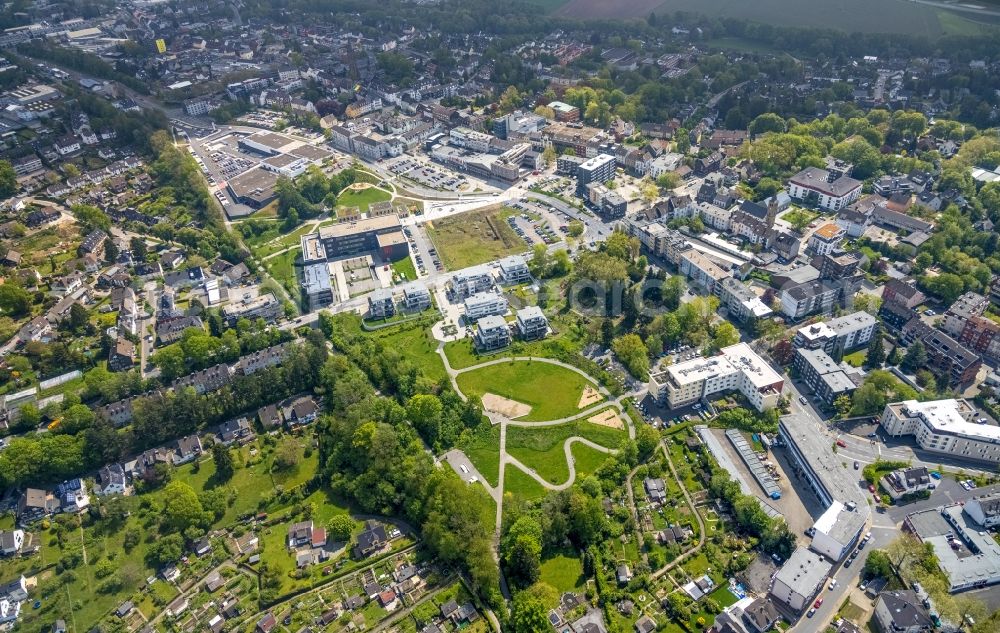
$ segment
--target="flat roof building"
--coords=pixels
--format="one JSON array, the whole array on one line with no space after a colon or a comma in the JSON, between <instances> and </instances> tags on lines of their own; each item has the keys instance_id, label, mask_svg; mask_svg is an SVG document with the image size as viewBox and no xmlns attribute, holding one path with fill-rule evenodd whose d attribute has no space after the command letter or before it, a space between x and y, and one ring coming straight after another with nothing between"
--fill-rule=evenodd
<instances>
[{"instance_id":1,"label":"flat roof building","mask_svg":"<svg viewBox=\"0 0 1000 633\"><path fill-rule=\"evenodd\" d=\"M333 287L328 265L324 262L305 265L303 269L302 292L306 297L310 311L314 311L333 303Z\"/></svg>"},{"instance_id":2,"label":"flat roof building","mask_svg":"<svg viewBox=\"0 0 1000 633\"><path fill-rule=\"evenodd\" d=\"M949 581L949 591L953 593L1000 583L1000 546L982 524L976 522L960 503L913 513L905 517L903 529L913 533L923 542L932 546L940 568Z\"/></svg>"},{"instance_id":3,"label":"flat roof building","mask_svg":"<svg viewBox=\"0 0 1000 633\"><path fill-rule=\"evenodd\" d=\"M529 306L516 311L516 320L519 333L523 339L529 340L546 337L548 329L548 322L542 310L536 306Z\"/></svg>"},{"instance_id":4,"label":"flat roof building","mask_svg":"<svg viewBox=\"0 0 1000 633\"><path fill-rule=\"evenodd\" d=\"M506 321L502 316L490 315L478 319L476 322L476 331L475 338L477 346L480 350L490 351L502 348L510 344L511 340L510 330Z\"/></svg>"},{"instance_id":5,"label":"flat roof building","mask_svg":"<svg viewBox=\"0 0 1000 633\"><path fill-rule=\"evenodd\" d=\"M363 219L352 222L344 222L320 228L318 234L328 258L335 258L378 250L385 260L392 261L408 255L409 249L398 216L392 214L384 216Z\"/></svg>"},{"instance_id":6,"label":"flat roof building","mask_svg":"<svg viewBox=\"0 0 1000 633\"><path fill-rule=\"evenodd\" d=\"M772 578L769 594L798 613L804 612L814 598L821 590L832 569L832 564L817 554L803 547L798 547L791 556Z\"/></svg>"},{"instance_id":7,"label":"flat roof building","mask_svg":"<svg viewBox=\"0 0 1000 633\"><path fill-rule=\"evenodd\" d=\"M255 209L262 208L277 198L275 187L278 175L274 172L259 167L255 167L227 181L227 188L230 194L240 203Z\"/></svg>"},{"instance_id":8,"label":"flat roof building","mask_svg":"<svg viewBox=\"0 0 1000 633\"><path fill-rule=\"evenodd\" d=\"M977 410L964 399L946 399L923 402L911 400L887 404L880 421L883 431L890 436L912 435L919 446L928 451L970 460L986 462L993 464L1000 463L1000 427L973 422Z\"/></svg>"}]
</instances>

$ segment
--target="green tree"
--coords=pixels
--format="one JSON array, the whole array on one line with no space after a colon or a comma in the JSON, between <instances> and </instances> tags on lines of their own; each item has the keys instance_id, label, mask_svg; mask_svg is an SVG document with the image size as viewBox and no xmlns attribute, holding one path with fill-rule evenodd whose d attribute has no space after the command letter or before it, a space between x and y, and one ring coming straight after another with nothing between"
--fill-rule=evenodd
<instances>
[{"instance_id":1,"label":"green tree","mask_svg":"<svg viewBox=\"0 0 1000 633\"><path fill-rule=\"evenodd\" d=\"M677 310L681 304L681 299L686 289L686 284L684 278L679 275L675 275L666 279L663 283L661 290L662 301L665 308L669 310Z\"/></svg>"},{"instance_id":2,"label":"green tree","mask_svg":"<svg viewBox=\"0 0 1000 633\"><path fill-rule=\"evenodd\" d=\"M927 361L927 354L925 346L920 340L916 340L908 347L902 362L902 366L906 371L913 372L925 365Z\"/></svg>"},{"instance_id":3,"label":"green tree","mask_svg":"<svg viewBox=\"0 0 1000 633\"><path fill-rule=\"evenodd\" d=\"M167 528L173 531L182 532L190 527L204 527L208 522L208 517L194 489L187 483L180 481L172 481L165 487L163 496L164 500L163 519Z\"/></svg>"},{"instance_id":4,"label":"green tree","mask_svg":"<svg viewBox=\"0 0 1000 633\"><path fill-rule=\"evenodd\" d=\"M782 133L786 131L786 123L779 115L772 113L765 113L753 119L748 127L748 132L753 136L764 134L770 132Z\"/></svg>"},{"instance_id":5,"label":"green tree","mask_svg":"<svg viewBox=\"0 0 1000 633\"><path fill-rule=\"evenodd\" d=\"M665 172L656 179L656 185L661 188L667 191L672 191L678 187L682 183L680 176L675 172Z\"/></svg>"},{"instance_id":6,"label":"green tree","mask_svg":"<svg viewBox=\"0 0 1000 633\"><path fill-rule=\"evenodd\" d=\"M851 397L845 394L836 398L833 404L838 413L839 416L843 417L847 417L849 414L853 405Z\"/></svg>"},{"instance_id":7,"label":"green tree","mask_svg":"<svg viewBox=\"0 0 1000 633\"><path fill-rule=\"evenodd\" d=\"M716 327L713 337L713 348L718 349L734 345L740 341L740 335L736 328L730 322L726 321Z\"/></svg>"},{"instance_id":8,"label":"green tree","mask_svg":"<svg viewBox=\"0 0 1000 633\"><path fill-rule=\"evenodd\" d=\"M540 572L542 545L542 529L536 520L527 515L523 515L511 526L503 540L502 554L508 576L512 582L521 587L527 587L535 583L538 579Z\"/></svg>"},{"instance_id":9,"label":"green tree","mask_svg":"<svg viewBox=\"0 0 1000 633\"><path fill-rule=\"evenodd\" d=\"M147 552L147 561L152 567L157 568L179 561L183 554L184 548L184 541L182 536L177 533L173 533L162 536L154 541L150 546Z\"/></svg>"},{"instance_id":10,"label":"green tree","mask_svg":"<svg viewBox=\"0 0 1000 633\"><path fill-rule=\"evenodd\" d=\"M100 209L92 205L78 204L71 207L71 211L76 219L82 224L86 232L95 229L100 229L106 232L110 229L111 223L109 216Z\"/></svg>"},{"instance_id":11,"label":"green tree","mask_svg":"<svg viewBox=\"0 0 1000 633\"><path fill-rule=\"evenodd\" d=\"M546 168L550 166L556 162L557 156L556 152L553 146L549 145L543 150L542 155L542 160L543 164Z\"/></svg>"},{"instance_id":12,"label":"green tree","mask_svg":"<svg viewBox=\"0 0 1000 633\"><path fill-rule=\"evenodd\" d=\"M215 476L221 481L227 481L232 478L235 470L234 461L229 448L221 443L216 443L212 448L212 454L215 467Z\"/></svg>"},{"instance_id":13,"label":"green tree","mask_svg":"<svg viewBox=\"0 0 1000 633\"><path fill-rule=\"evenodd\" d=\"M355 521L347 514L336 514L328 523L327 528L329 537L335 541L342 542L346 542L350 540L353 531L355 527Z\"/></svg>"},{"instance_id":14,"label":"green tree","mask_svg":"<svg viewBox=\"0 0 1000 633\"><path fill-rule=\"evenodd\" d=\"M18 187L16 178L16 174L10 162L6 160L0 160L0 198L7 198L11 196L16 192Z\"/></svg>"},{"instance_id":15,"label":"green tree","mask_svg":"<svg viewBox=\"0 0 1000 633\"><path fill-rule=\"evenodd\" d=\"M615 339L612 343L612 349L618 358L633 376L644 381L648 376L650 364L646 345L638 335L633 333Z\"/></svg>"},{"instance_id":16,"label":"green tree","mask_svg":"<svg viewBox=\"0 0 1000 633\"><path fill-rule=\"evenodd\" d=\"M568 223L567 229L567 234L571 237L578 237L582 235L584 231L584 224L577 220L573 220Z\"/></svg>"},{"instance_id":17,"label":"green tree","mask_svg":"<svg viewBox=\"0 0 1000 633\"><path fill-rule=\"evenodd\" d=\"M143 262L146 260L148 253L148 248L145 240L142 237L136 236L131 238L130 243L130 249L133 257L136 261Z\"/></svg>"},{"instance_id":18,"label":"green tree","mask_svg":"<svg viewBox=\"0 0 1000 633\"><path fill-rule=\"evenodd\" d=\"M542 599L527 590L516 593L512 603L510 623L515 633L547 633L552 629L547 617L548 609Z\"/></svg>"},{"instance_id":19,"label":"green tree","mask_svg":"<svg viewBox=\"0 0 1000 633\"><path fill-rule=\"evenodd\" d=\"M0 311L3 315L15 318L23 317L29 313L32 301L32 296L28 291L12 283L5 283L0 286Z\"/></svg>"},{"instance_id":20,"label":"green tree","mask_svg":"<svg viewBox=\"0 0 1000 633\"><path fill-rule=\"evenodd\" d=\"M886 356L881 326L876 326L875 330L869 343L865 363L865 367L869 369L877 369L881 367L885 360Z\"/></svg>"}]
</instances>

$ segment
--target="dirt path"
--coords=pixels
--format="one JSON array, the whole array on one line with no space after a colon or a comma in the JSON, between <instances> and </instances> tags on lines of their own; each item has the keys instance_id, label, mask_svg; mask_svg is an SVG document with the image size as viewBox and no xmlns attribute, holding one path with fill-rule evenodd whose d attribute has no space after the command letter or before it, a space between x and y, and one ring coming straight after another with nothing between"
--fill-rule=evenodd
<instances>
[{"instance_id":1,"label":"dirt path","mask_svg":"<svg viewBox=\"0 0 1000 633\"><path fill-rule=\"evenodd\" d=\"M654 580L659 578L673 569L700 551L706 540L706 531L704 522L683 482L678 476L665 443L661 440L659 446L665 457L673 478L677 483L683 495L686 502L697 521L699 528L699 541L694 547L685 552L662 568L652 573L652 577Z\"/></svg>"}]
</instances>

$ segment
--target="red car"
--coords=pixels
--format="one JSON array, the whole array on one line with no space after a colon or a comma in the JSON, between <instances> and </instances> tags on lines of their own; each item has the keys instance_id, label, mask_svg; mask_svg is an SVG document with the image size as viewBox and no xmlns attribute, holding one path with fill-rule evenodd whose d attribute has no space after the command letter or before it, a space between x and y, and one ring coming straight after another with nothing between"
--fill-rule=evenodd
<instances>
[{"instance_id":1,"label":"red car","mask_svg":"<svg viewBox=\"0 0 1000 633\"><path fill-rule=\"evenodd\" d=\"M869 484L868 487L869 492L874 494L876 491L876 490L874 486L875 485Z\"/></svg>"},{"instance_id":2,"label":"red car","mask_svg":"<svg viewBox=\"0 0 1000 633\"><path fill-rule=\"evenodd\" d=\"M820 598L815 601L815 602L813 606L815 609L819 609L822 604L824 599Z\"/></svg>"},{"instance_id":3,"label":"red car","mask_svg":"<svg viewBox=\"0 0 1000 633\"><path fill-rule=\"evenodd\" d=\"M847 446L847 444L842 440L837 440L836 442L837 446L841 447L842 448L846 448Z\"/></svg>"}]
</instances>

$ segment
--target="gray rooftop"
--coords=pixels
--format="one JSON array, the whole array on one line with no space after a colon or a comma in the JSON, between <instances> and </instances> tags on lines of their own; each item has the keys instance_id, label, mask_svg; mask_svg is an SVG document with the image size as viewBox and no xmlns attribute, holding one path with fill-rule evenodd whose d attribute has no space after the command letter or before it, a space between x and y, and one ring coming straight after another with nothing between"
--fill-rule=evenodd
<instances>
[{"instance_id":1,"label":"gray rooftop","mask_svg":"<svg viewBox=\"0 0 1000 633\"><path fill-rule=\"evenodd\" d=\"M793 552L791 556L774 575L774 581L778 580L795 589L804 595L812 595L817 587L827 578L833 565L820 555L800 546Z\"/></svg>"},{"instance_id":2,"label":"gray rooftop","mask_svg":"<svg viewBox=\"0 0 1000 633\"><path fill-rule=\"evenodd\" d=\"M507 328L507 322L503 317L492 315L489 316L482 317L477 320L477 329L486 331L499 328Z\"/></svg>"}]
</instances>

